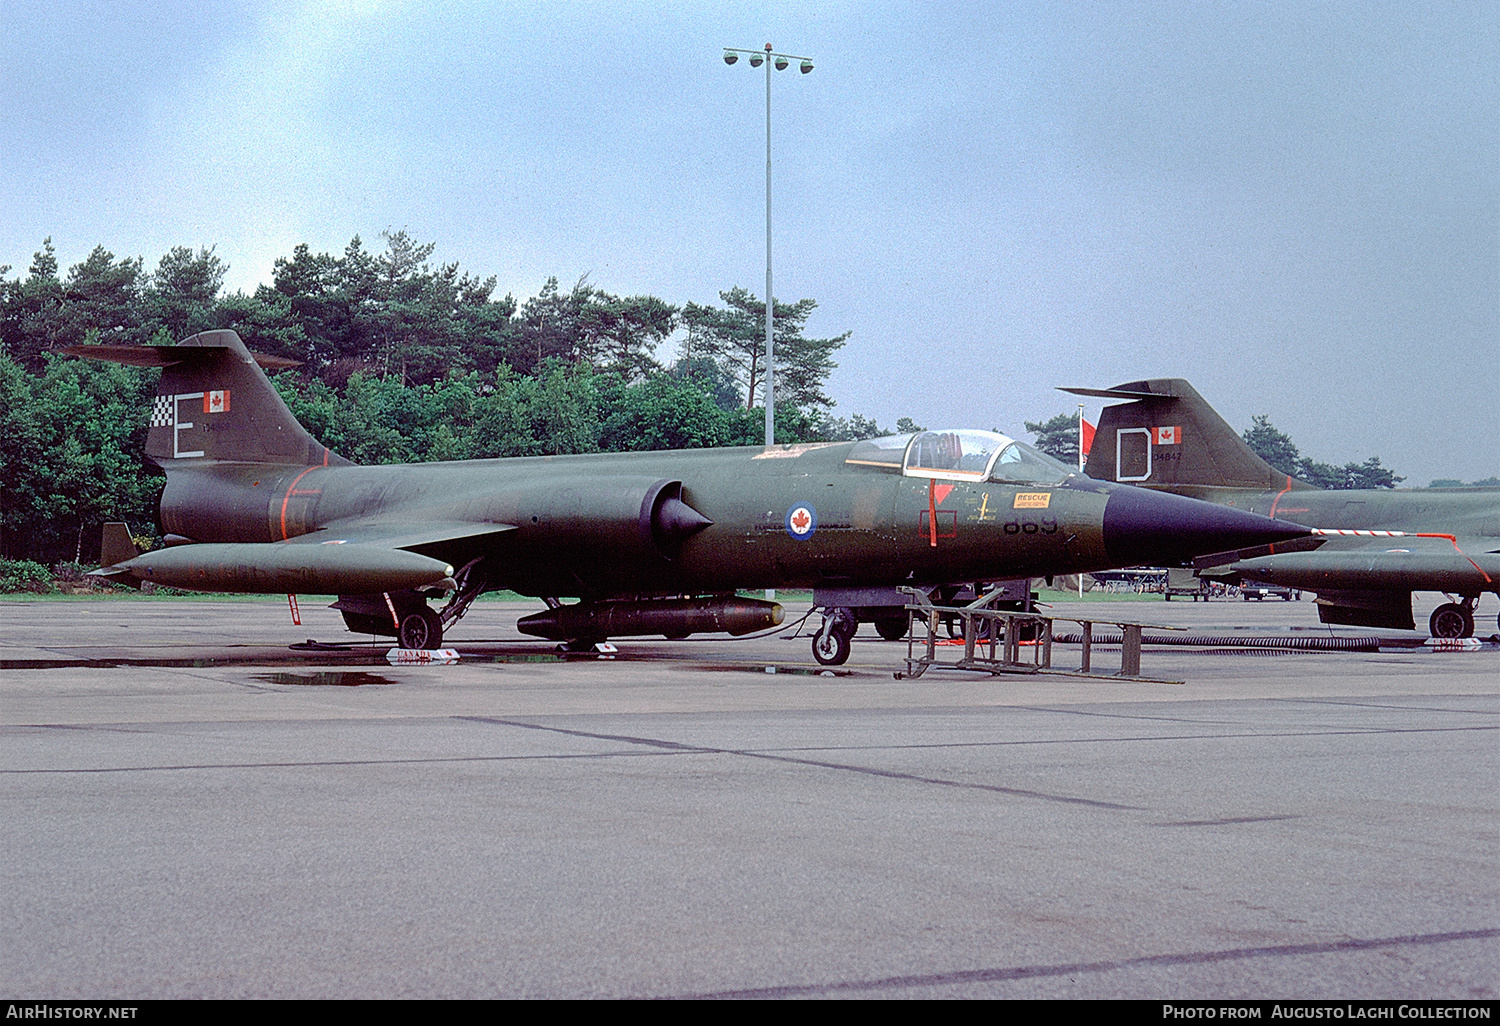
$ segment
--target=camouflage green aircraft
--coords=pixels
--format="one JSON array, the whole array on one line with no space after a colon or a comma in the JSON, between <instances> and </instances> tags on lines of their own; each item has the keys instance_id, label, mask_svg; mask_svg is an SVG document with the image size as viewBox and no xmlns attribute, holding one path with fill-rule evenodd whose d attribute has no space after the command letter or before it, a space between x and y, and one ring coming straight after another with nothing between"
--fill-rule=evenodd
<instances>
[{"instance_id":1,"label":"camouflage green aircraft","mask_svg":"<svg viewBox=\"0 0 1500 1026\"><path fill-rule=\"evenodd\" d=\"M205 591L336 594L346 623L355 632L393 635L404 648L430 649L482 591L506 589L543 598L549 608L518 622L526 633L584 646L618 636L726 631L737 636L781 623L779 604L735 596L738 590L801 586L853 596L859 589L1062 574L1125 565L1184 561L1201 554L1308 536L1304 527L1182 498L1088 479L1019 442L985 431L937 431L851 443L524 458L357 467L317 442L298 424L235 332L214 330L169 346L80 346L69 354L163 368L145 451L167 474L159 515L168 546L138 555L121 528L106 532L102 574L124 583L152 582ZM842 662L849 652L850 618L828 617L813 646L820 662ZM441 611L427 604L447 595Z\"/></svg>"},{"instance_id":2,"label":"camouflage green aircraft","mask_svg":"<svg viewBox=\"0 0 1500 1026\"><path fill-rule=\"evenodd\" d=\"M1460 597L1437 607L1428 624L1434 637L1471 637L1475 630L1474 608L1482 592L1500 593L1500 489L1404 490L1322 490L1278 471L1262 460L1184 379L1150 379L1105 389L1065 388L1074 394L1131 400L1104 408L1087 465L1087 475L1099 480L1125 482L1295 521L1316 528L1343 530L1345 534L1279 544L1263 552L1245 552L1214 574L1229 580L1253 580L1316 592L1320 619L1326 623L1414 630L1412 592L1441 592Z\"/></svg>"}]
</instances>

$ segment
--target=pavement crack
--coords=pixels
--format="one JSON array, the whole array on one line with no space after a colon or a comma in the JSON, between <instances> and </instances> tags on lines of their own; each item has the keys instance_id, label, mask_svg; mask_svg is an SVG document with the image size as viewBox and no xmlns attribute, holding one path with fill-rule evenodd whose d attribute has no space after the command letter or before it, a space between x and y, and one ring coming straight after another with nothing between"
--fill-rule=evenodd
<instances>
[{"instance_id":1,"label":"pavement crack","mask_svg":"<svg viewBox=\"0 0 1500 1026\"><path fill-rule=\"evenodd\" d=\"M892 770L789 756L767 751L692 745L658 739L599 733L498 718L463 716L458 719L551 732L578 737L637 744L699 754L729 755L861 774L888 779L938 786L976 790L1047 801L1120 811L1140 811L1137 807L1089 799L984 783L929 777Z\"/></svg>"},{"instance_id":2,"label":"pavement crack","mask_svg":"<svg viewBox=\"0 0 1500 1026\"><path fill-rule=\"evenodd\" d=\"M966 984L999 982L1112 971L1139 967L1196 965L1256 958L1283 958L1332 953L1403 948L1500 937L1500 928L1485 929L1367 939L1359 939L1155 955L1104 961L992 968L929 974L896 976L875 979L710 992L675 996L683 1000L810 997Z\"/></svg>"}]
</instances>

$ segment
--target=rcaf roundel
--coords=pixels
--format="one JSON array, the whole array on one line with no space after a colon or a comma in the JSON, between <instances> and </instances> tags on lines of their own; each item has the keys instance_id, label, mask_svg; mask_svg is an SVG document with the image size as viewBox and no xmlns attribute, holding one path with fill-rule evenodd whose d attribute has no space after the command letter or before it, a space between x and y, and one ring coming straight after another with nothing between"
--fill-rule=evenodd
<instances>
[{"instance_id":1,"label":"rcaf roundel","mask_svg":"<svg viewBox=\"0 0 1500 1026\"><path fill-rule=\"evenodd\" d=\"M817 524L815 508L810 505L801 505L790 508L787 514L785 524L787 533L793 538L799 540L805 540L811 537L816 529Z\"/></svg>"}]
</instances>

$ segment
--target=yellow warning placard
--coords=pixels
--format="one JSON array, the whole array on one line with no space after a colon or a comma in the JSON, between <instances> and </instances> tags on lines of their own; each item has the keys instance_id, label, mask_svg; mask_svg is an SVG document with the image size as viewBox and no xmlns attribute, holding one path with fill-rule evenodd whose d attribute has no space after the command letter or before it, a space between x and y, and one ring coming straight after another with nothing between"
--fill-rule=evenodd
<instances>
[{"instance_id":1,"label":"yellow warning placard","mask_svg":"<svg viewBox=\"0 0 1500 1026\"><path fill-rule=\"evenodd\" d=\"M1015 496L1013 508L1018 509L1044 509L1049 507L1051 492L1018 492Z\"/></svg>"}]
</instances>

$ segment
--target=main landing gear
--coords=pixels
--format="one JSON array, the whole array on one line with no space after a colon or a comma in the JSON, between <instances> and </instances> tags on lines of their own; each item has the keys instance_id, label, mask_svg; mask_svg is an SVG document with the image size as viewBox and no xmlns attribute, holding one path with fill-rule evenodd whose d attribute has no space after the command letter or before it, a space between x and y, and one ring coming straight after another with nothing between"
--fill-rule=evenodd
<instances>
[{"instance_id":1,"label":"main landing gear","mask_svg":"<svg viewBox=\"0 0 1500 1026\"><path fill-rule=\"evenodd\" d=\"M1431 615L1429 622L1430 633L1435 638L1463 638L1472 637L1475 629L1474 608L1476 597L1467 597L1461 602L1451 602L1438 606Z\"/></svg>"},{"instance_id":2,"label":"main landing gear","mask_svg":"<svg viewBox=\"0 0 1500 1026\"><path fill-rule=\"evenodd\" d=\"M340 610L347 627L353 633L394 637L399 647L404 649L431 650L441 646L444 622L441 614L427 605L426 598L413 591L365 595L341 595L333 607Z\"/></svg>"},{"instance_id":3,"label":"main landing gear","mask_svg":"<svg viewBox=\"0 0 1500 1026\"><path fill-rule=\"evenodd\" d=\"M486 580L480 569L481 558L472 560L455 574L453 592L441 610L430 608L428 600L443 595L439 590L406 590L394 592L339 596L333 607L340 610L349 630L355 633L394 636L400 649L431 650L442 647L444 628L463 616L472 603L485 588Z\"/></svg>"},{"instance_id":4,"label":"main landing gear","mask_svg":"<svg viewBox=\"0 0 1500 1026\"><path fill-rule=\"evenodd\" d=\"M397 635L398 646L404 649L427 650L439 648L442 640L443 626L439 613L428 606L424 605L401 615Z\"/></svg>"}]
</instances>

